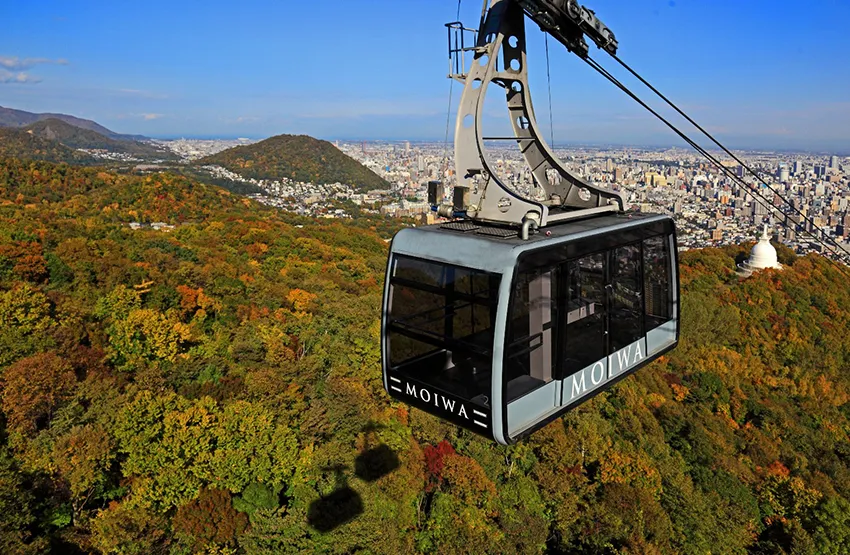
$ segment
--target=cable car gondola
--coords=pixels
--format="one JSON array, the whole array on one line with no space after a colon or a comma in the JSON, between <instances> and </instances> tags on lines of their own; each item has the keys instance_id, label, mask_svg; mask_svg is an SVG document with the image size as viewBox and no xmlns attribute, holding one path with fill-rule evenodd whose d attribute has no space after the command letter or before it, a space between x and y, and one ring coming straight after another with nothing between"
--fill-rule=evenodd
<instances>
[{"instance_id":1,"label":"cable car gondola","mask_svg":"<svg viewBox=\"0 0 850 555\"><path fill-rule=\"evenodd\" d=\"M503 443L511 443L600 392L678 344L678 287L675 227L667 216L641 214L632 216L610 215L553 226L549 237L539 234L526 240L482 234L474 225L461 232L448 224L401 230L393 240L387 275L383 329L384 384L391 396Z\"/></svg>"},{"instance_id":2,"label":"cable car gondola","mask_svg":"<svg viewBox=\"0 0 850 555\"><path fill-rule=\"evenodd\" d=\"M458 23L448 24L450 56L457 61L466 52L475 53L468 71L452 75L465 83L455 130L455 181L449 203L439 182L429 184L429 199L439 214L454 221L399 231L392 240L386 276L382 324L383 385L391 396L507 445L512 443L612 385L677 345L679 330L679 302L676 232L672 218L656 214L626 214L620 193L590 183L566 169L540 135L529 96L525 54L524 16L526 12L571 50L579 54L587 52L583 33L615 53L613 34L587 9L562 10L529 0L492 0L472 48L460 41L467 30ZM504 184L496 174L485 149L485 141L501 139L483 136L481 126L484 97L491 83L503 88L516 142L533 177L535 189L524 196ZM454 68L465 70L461 61Z\"/></svg>"}]
</instances>

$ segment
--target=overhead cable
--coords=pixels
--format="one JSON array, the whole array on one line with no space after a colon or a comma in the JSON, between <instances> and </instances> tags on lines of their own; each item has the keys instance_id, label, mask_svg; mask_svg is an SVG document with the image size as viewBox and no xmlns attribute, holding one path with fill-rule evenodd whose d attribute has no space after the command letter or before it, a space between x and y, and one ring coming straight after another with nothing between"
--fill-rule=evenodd
<instances>
[{"instance_id":1,"label":"overhead cable","mask_svg":"<svg viewBox=\"0 0 850 555\"><path fill-rule=\"evenodd\" d=\"M451 109L452 103L454 78L450 78L450 84L448 96L448 101L444 147L443 158L447 169L448 166L448 148L451 114ZM461 8L462 0L458 0L455 21L459 21ZM449 71L452 72L452 62L451 41L449 44ZM463 33L463 28L458 32Z\"/></svg>"},{"instance_id":2,"label":"overhead cable","mask_svg":"<svg viewBox=\"0 0 850 555\"><path fill-rule=\"evenodd\" d=\"M653 115L661 121L689 145L717 166L717 168L733 180L744 186L761 199L760 204L785 216L782 211L755 188L737 176L705 149L690 138L682 131L652 108L603 67L595 60L588 56L587 58L582 58L585 62L611 82ZM830 245L826 243L818 237L804 228L803 231L839 259L843 259L844 255L838 252ZM846 275L850 275L845 267L838 265L839 269ZM768 186L776 195L782 197ZM808 221L808 217L802 216Z\"/></svg>"},{"instance_id":3,"label":"overhead cable","mask_svg":"<svg viewBox=\"0 0 850 555\"><path fill-rule=\"evenodd\" d=\"M766 182L760 175L746 164L737 156L722 144L705 129L696 122L668 98L664 95L615 54L610 54L613 59L654 93L727 154L731 157L749 173L772 192L785 202L792 210L805 219L819 232L829 241L834 244L837 248L841 248L834 239L812 221L804 214Z\"/></svg>"},{"instance_id":4,"label":"overhead cable","mask_svg":"<svg viewBox=\"0 0 850 555\"><path fill-rule=\"evenodd\" d=\"M548 95L549 125L550 123L550 145L553 151L555 147L554 140L553 114L552 107L551 79L550 74L550 60L549 56L548 33L544 33L545 50L546 58L547 79Z\"/></svg>"}]
</instances>

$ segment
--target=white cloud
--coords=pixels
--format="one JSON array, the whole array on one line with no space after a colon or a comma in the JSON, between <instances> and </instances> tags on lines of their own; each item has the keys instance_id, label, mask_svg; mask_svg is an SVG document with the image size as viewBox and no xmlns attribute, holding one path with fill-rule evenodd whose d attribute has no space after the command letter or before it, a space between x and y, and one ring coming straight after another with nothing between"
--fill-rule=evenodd
<instances>
[{"instance_id":1,"label":"white cloud","mask_svg":"<svg viewBox=\"0 0 850 555\"><path fill-rule=\"evenodd\" d=\"M140 119L144 120L149 121L160 119L165 117L165 115L160 113L122 113L112 116L118 119Z\"/></svg>"},{"instance_id":2,"label":"white cloud","mask_svg":"<svg viewBox=\"0 0 850 555\"><path fill-rule=\"evenodd\" d=\"M261 117L251 116L240 116L235 118L221 118L221 122L222 121L228 124L236 124L255 123L261 121Z\"/></svg>"},{"instance_id":3,"label":"white cloud","mask_svg":"<svg viewBox=\"0 0 850 555\"><path fill-rule=\"evenodd\" d=\"M17 83L39 83L41 80L24 72L14 73L0 68L0 84Z\"/></svg>"},{"instance_id":4,"label":"white cloud","mask_svg":"<svg viewBox=\"0 0 850 555\"><path fill-rule=\"evenodd\" d=\"M40 64L48 64L67 65L68 61L64 59L32 58L22 58L15 56L0 56L0 66L8 70L15 71L26 70Z\"/></svg>"}]
</instances>

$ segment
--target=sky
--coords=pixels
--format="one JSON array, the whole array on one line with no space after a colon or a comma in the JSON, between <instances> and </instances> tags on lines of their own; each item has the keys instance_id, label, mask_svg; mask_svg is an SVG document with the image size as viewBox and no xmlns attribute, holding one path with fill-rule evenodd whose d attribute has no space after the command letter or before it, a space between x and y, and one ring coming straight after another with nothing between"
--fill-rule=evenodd
<instances>
[{"instance_id":1,"label":"sky","mask_svg":"<svg viewBox=\"0 0 850 555\"><path fill-rule=\"evenodd\" d=\"M0 0L0 105L34 112L61 112L92 119L117 132L160 137L265 137L282 133L303 133L326 139L387 140L444 140L450 88L444 23L456 19L456 0L337 0L149 1ZM850 1L835 0L585 0L619 39L619 56L731 148L796 149L850 153ZM549 40L551 83L547 82L544 35L531 22L527 23L530 85L538 121L555 143L681 145L670 131L555 41ZM504 104L495 86L487 100L485 128L495 133L507 130ZM460 19L470 26L477 25L482 0L463 0ZM613 61L593 46L593 56L620 77ZM634 79L622 79L646 100L652 97ZM456 107L462 86L453 86L452 108ZM552 94L551 130L548 91Z\"/></svg>"}]
</instances>

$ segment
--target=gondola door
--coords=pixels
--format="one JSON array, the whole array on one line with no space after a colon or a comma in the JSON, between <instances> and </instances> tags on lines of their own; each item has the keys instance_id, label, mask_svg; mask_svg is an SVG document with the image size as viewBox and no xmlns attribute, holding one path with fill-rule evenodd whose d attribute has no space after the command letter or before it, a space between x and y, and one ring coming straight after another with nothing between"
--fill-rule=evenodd
<instances>
[{"instance_id":1,"label":"gondola door","mask_svg":"<svg viewBox=\"0 0 850 555\"><path fill-rule=\"evenodd\" d=\"M605 287L607 304L606 316L607 324L606 336L608 361L607 379L612 379L631 367L642 361L646 354L644 323L644 313L642 263L642 251L640 242L634 244L618 246L608 251L607 278Z\"/></svg>"},{"instance_id":2,"label":"gondola door","mask_svg":"<svg viewBox=\"0 0 850 555\"><path fill-rule=\"evenodd\" d=\"M640 243L615 247L609 250L566 262L565 306L566 322L561 342L564 346L559 375L562 380L561 406L573 405L644 359L646 348L643 327L643 307L641 249Z\"/></svg>"},{"instance_id":3,"label":"gondola door","mask_svg":"<svg viewBox=\"0 0 850 555\"><path fill-rule=\"evenodd\" d=\"M571 405L601 385L607 376L608 333L608 295L606 290L608 282L608 252L588 255L566 262L564 292L563 304L566 324L563 328L561 342L562 347L559 372L562 382L561 406Z\"/></svg>"}]
</instances>

